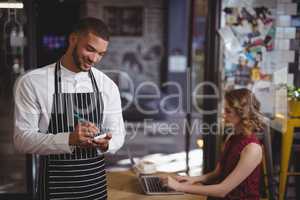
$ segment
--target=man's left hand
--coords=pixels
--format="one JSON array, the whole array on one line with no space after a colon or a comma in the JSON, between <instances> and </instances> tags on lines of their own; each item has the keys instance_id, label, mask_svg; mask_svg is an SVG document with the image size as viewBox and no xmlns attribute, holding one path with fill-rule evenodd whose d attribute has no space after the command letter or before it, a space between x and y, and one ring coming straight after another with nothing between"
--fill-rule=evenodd
<instances>
[{"instance_id":1,"label":"man's left hand","mask_svg":"<svg viewBox=\"0 0 300 200\"><path fill-rule=\"evenodd\" d=\"M112 136L112 134L110 133L106 133L106 136L104 138L98 139L94 139L93 141L93 145L98 148L102 151L107 151L109 146L109 141L111 140Z\"/></svg>"}]
</instances>

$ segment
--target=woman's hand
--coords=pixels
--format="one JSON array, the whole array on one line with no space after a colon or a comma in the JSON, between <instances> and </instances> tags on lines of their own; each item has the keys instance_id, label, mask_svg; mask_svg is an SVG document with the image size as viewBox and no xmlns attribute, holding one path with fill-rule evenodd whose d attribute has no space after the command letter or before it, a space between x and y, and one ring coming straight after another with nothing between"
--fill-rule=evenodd
<instances>
[{"instance_id":1,"label":"woman's hand","mask_svg":"<svg viewBox=\"0 0 300 200\"><path fill-rule=\"evenodd\" d=\"M182 184L170 176L165 177L167 176L163 177L161 177L161 179L163 186L167 187L176 191L181 191L182 189Z\"/></svg>"},{"instance_id":2,"label":"woman's hand","mask_svg":"<svg viewBox=\"0 0 300 200\"><path fill-rule=\"evenodd\" d=\"M195 178L188 176L175 176L175 178L174 176L175 180L179 182L184 184L191 185L197 183L197 179L196 181Z\"/></svg>"}]
</instances>

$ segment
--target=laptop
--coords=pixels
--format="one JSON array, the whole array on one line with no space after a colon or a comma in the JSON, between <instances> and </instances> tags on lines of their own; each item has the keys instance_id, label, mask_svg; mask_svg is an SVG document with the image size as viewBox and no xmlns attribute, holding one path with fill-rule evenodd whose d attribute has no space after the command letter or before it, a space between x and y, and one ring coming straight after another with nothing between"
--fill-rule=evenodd
<instances>
[{"instance_id":1,"label":"laptop","mask_svg":"<svg viewBox=\"0 0 300 200\"><path fill-rule=\"evenodd\" d=\"M134 171L144 193L148 195L175 195L184 194L184 193L173 190L167 187L162 185L161 181L159 176L152 175L148 175L140 173L136 168L135 162L129 149L130 148L127 148L128 154L133 171Z\"/></svg>"}]
</instances>

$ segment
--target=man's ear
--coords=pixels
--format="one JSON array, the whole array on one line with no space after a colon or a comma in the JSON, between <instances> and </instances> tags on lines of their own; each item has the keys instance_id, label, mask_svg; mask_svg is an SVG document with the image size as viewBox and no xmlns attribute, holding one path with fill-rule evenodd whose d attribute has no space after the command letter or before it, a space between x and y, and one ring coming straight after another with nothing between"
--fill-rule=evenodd
<instances>
[{"instance_id":1,"label":"man's ear","mask_svg":"<svg viewBox=\"0 0 300 200\"><path fill-rule=\"evenodd\" d=\"M70 34L68 39L70 47L71 46L73 46L77 43L78 39L78 33L74 33L74 32Z\"/></svg>"}]
</instances>

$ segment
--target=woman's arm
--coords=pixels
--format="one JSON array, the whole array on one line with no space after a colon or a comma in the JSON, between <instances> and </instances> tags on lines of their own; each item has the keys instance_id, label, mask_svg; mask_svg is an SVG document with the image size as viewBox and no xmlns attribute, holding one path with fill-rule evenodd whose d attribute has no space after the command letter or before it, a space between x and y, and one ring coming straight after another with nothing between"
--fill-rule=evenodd
<instances>
[{"instance_id":1,"label":"woman's arm","mask_svg":"<svg viewBox=\"0 0 300 200\"><path fill-rule=\"evenodd\" d=\"M246 146L241 153L240 159L236 167L221 183L212 185L190 185L182 184L170 177L168 177L168 186L178 191L203 195L209 196L224 197L246 179L260 163L262 159L262 149L260 145L252 143Z\"/></svg>"},{"instance_id":2,"label":"woman's arm","mask_svg":"<svg viewBox=\"0 0 300 200\"><path fill-rule=\"evenodd\" d=\"M205 184L210 183L217 179L219 177L220 171L220 165L218 164L216 168L212 172L199 176L175 176L175 180L181 183L190 184L190 185L194 184L199 183ZM166 180L166 177L165 178Z\"/></svg>"},{"instance_id":3,"label":"woman's arm","mask_svg":"<svg viewBox=\"0 0 300 200\"><path fill-rule=\"evenodd\" d=\"M198 177L197 181L195 182L197 183L201 183L208 184L213 182L219 177L220 173L220 164L218 163L215 169L213 169L215 170L211 172Z\"/></svg>"}]
</instances>

